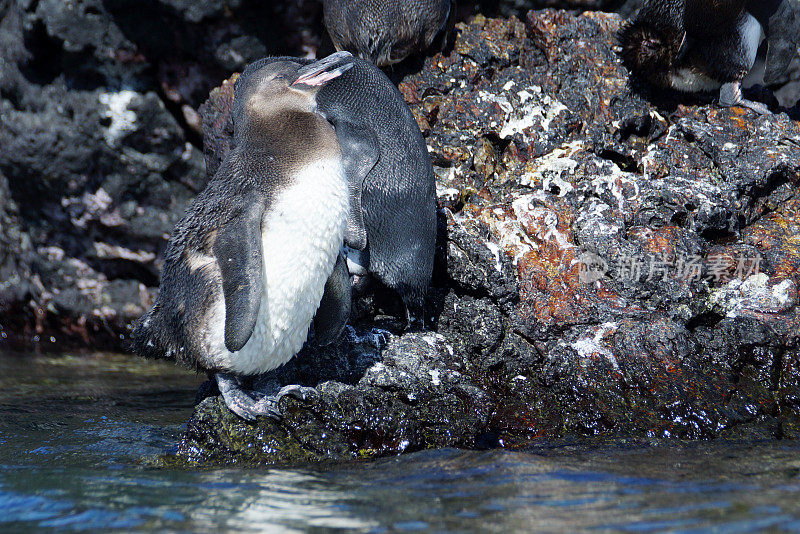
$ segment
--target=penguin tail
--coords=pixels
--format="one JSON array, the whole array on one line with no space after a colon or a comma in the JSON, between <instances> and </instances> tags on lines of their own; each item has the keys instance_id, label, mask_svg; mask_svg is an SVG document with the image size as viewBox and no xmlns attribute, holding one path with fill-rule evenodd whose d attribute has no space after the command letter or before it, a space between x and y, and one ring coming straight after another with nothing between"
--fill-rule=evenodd
<instances>
[{"instance_id":1,"label":"penguin tail","mask_svg":"<svg viewBox=\"0 0 800 534\"><path fill-rule=\"evenodd\" d=\"M619 31L617 37L621 51L620 56L625 67L634 74L650 79L666 71L670 70L680 49L674 43L682 43L678 30L659 28L650 21L644 20L635 20L625 23Z\"/></svg>"},{"instance_id":2,"label":"penguin tail","mask_svg":"<svg viewBox=\"0 0 800 534\"><path fill-rule=\"evenodd\" d=\"M131 351L140 356L149 359L175 359L180 352L180 348L176 344L173 336L168 335L171 331L164 322L164 317L158 305L155 305L135 322L131 336Z\"/></svg>"}]
</instances>

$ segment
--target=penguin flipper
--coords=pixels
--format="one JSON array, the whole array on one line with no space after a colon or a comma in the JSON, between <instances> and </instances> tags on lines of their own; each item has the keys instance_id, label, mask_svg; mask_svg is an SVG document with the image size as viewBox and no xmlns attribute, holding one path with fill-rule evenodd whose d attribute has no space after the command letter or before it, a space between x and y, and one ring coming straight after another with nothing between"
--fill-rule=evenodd
<instances>
[{"instance_id":1,"label":"penguin flipper","mask_svg":"<svg viewBox=\"0 0 800 534\"><path fill-rule=\"evenodd\" d=\"M326 283L323 297L314 319L314 331L315 341L320 345L329 345L337 340L344 328L349 318L351 309L351 284L345 255L341 252L338 257L332 273Z\"/></svg>"},{"instance_id":2,"label":"penguin flipper","mask_svg":"<svg viewBox=\"0 0 800 534\"><path fill-rule=\"evenodd\" d=\"M764 77L764 83L769 84L776 83L787 70L792 59L798 55L798 47L800 47L800 0L782 0L778 8L768 21L768 49L765 63L766 67Z\"/></svg>"},{"instance_id":3,"label":"penguin flipper","mask_svg":"<svg viewBox=\"0 0 800 534\"><path fill-rule=\"evenodd\" d=\"M361 199L365 179L378 162L379 158L379 147L377 137L372 129L367 126L344 120L334 121L334 126L342 151L342 161L349 185L350 208L344 240L346 245L357 250L363 250L367 243L367 238Z\"/></svg>"},{"instance_id":4,"label":"penguin flipper","mask_svg":"<svg viewBox=\"0 0 800 534\"><path fill-rule=\"evenodd\" d=\"M213 248L221 273L223 291L225 303L225 347L232 352L240 350L250 338L255 326L263 293L263 263L261 223L265 207L264 202L249 199L243 202L246 207L237 214L219 230Z\"/></svg>"}]
</instances>

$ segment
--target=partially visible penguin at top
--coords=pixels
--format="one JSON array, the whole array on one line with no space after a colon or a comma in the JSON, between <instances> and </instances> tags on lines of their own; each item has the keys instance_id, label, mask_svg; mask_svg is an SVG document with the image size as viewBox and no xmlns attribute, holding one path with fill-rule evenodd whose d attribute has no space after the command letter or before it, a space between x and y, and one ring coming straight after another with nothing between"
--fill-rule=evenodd
<instances>
[{"instance_id":1,"label":"partially visible penguin at top","mask_svg":"<svg viewBox=\"0 0 800 534\"><path fill-rule=\"evenodd\" d=\"M449 22L455 14L455 0L324 0L324 22L333 43L337 50L350 52L380 67L384 67L401 61L412 55L423 53L430 47L439 34L446 31Z\"/></svg>"},{"instance_id":2,"label":"partially visible penguin at top","mask_svg":"<svg viewBox=\"0 0 800 534\"><path fill-rule=\"evenodd\" d=\"M411 114L398 91L378 68L343 51L319 61L290 58L268 58L250 65L236 81L233 111L234 141L214 175L173 231L165 256L160 288L154 306L136 323L132 337L134 350L144 357L173 358L213 375L228 408L247 420L262 415L281 418L279 399L286 395L306 397L311 389L292 385L276 391L252 391L252 378L283 365L302 348L313 322L315 337L320 344L336 342L350 315L351 275L370 273L399 292L410 309L420 309L431 278L436 234L435 182L426 146Z\"/></svg>"},{"instance_id":3,"label":"partially visible penguin at top","mask_svg":"<svg viewBox=\"0 0 800 534\"><path fill-rule=\"evenodd\" d=\"M737 105L747 107L761 114L770 112L765 105L743 98L741 83L755 63L759 46L765 34L768 44L764 81L768 84L775 83L786 70L791 60L797 56L800 43L800 0L645 0L637 14L621 28L619 38L623 63L637 77L658 87L692 93L719 89L719 104L725 107Z\"/></svg>"}]
</instances>

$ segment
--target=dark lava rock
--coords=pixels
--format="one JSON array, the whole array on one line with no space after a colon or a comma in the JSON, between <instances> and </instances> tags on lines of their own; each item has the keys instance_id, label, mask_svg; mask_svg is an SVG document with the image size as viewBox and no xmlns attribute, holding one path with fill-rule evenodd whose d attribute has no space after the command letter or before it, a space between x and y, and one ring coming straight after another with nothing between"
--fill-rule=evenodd
<instances>
[{"instance_id":1,"label":"dark lava rock","mask_svg":"<svg viewBox=\"0 0 800 534\"><path fill-rule=\"evenodd\" d=\"M615 435L688 439L800 437L798 264L800 260L800 125L783 113L761 118L738 108L725 110L664 100L651 103L628 87L626 73L614 54L612 37L621 22L618 16L547 11L531 12L526 21L478 18L460 26L452 53L427 59L423 70L399 84L425 134L435 165L446 233L430 305L436 323L429 333L384 333L379 341L367 329L351 330L339 351L362 354L359 366L310 347L271 378L279 382L317 385L321 394L309 403L286 400L286 419L248 424L232 416L216 396L200 403L175 456L164 461L272 463L379 456L430 447L517 447L538 439ZM205 104L206 163L213 169L229 147L230 81ZM358 370L341 377L343 364ZM365 357L364 339L373 339Z\"/></svg>"},{"instance_id":2,"label":"dark lava rock","mask_svg":"<svg viewBox=\"0 0 800 534\"><path fill-rule=\"evenodd\" d=\"M457 0L462 9L469 8L472 12L497 17L524 16L530 9L553 8L581 11L596 11L619 12L628 14L641 4L641 0Z\"/></svg>"},{"instance_id":3,"label":"dark lava rock","mask_svg":"<svg viewBox=\"0 0 800 534\"><path fill-rule=\"evenodd\" d=\"M316 48L318 1L291 2L139 0L132 2L124 0L7 0L0 3L0 223L0 346L57 350L73 347L124 350L130 323L152 303L160 269L160 258L172 228L190 201L204 187L206 174L199 144L201 124L196 108L219 81L265 53L303 54Z\"/></svg>"}]
</instances>

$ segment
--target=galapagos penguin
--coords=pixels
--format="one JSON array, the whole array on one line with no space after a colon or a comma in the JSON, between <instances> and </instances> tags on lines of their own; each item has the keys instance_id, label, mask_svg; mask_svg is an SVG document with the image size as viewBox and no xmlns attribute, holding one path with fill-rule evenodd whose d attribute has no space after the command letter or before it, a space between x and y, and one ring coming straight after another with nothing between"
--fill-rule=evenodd
<instances>
[{"instance_id":1,"label":"galapagos penguin","mask_svg":"<svg viewBox=\"0 0 800 534\"><path fill-rule=\"evenodd\" d=\"M365 60L354 57L342 60L352 64L352 68L320 89L316 95L317 111L328 119L334 127L342 149L344 164L350 187L351 210L345 234L345 245L351 249L347 262L350 274L368 273L376 277L385 285L400 292L410 316L419 315L432 276L437 228L435 178L426 143L412 114L399 91L382 71ZM277 57L263 59L248 65L238 80L262 79L275 62L293 61L300 65L311 61L306 59Z\"/></svg>"},{"instance_id":2,"label":"galapagos penguin","mask_svg":"<svg viewBox=\"0 0 800 534\"><path fill-rule=\"evenodd\" d=\"M761 114L770 113L765 105L744 99L742 95L741 82L753 67L760 42L766 31L770 50L767 57L767 82L778 76L777 71L785 68L792 56L788 52L792 43L797 44L797 22L793 23L794 31L789 30L792 23L785 21L785 13L800 13L799 0L646 0L639 12L622 27L618 35L623 63L635 75L658 87L687 92L696 92L720 89L719 104L725 107L737 105L747 107Z\"/></svg>"},{"instance_id":3,"label":"galapagos penguin","mask_svg":"<svg viewBox=\"0 0 800 534\"><path fill-rule=\"evenodd\" d=\"M337 50L346 50L367 60L380 67L384 67L401 61L411 55L423 52L430 47L437 35L446 28L454 11L454 0L324 0L324 22L333 43Z\"/></svg>"},{"instance_id":4,"label":"galapagos penguin","mask_svg":"<svg viewBox=\"0 0 800 534\"><path fill-rule=\"evenodd\" d=\"M136 322L132 337L134 350L144 357L173 358L215 375L222 396L230 409L247 420L263 414L280 419L279 399L284 395L305 396L314 390L290 385L269 396L246 390L247 378L277 368L292 358L305 343L312 320L318 315L316 326L322 339L335 339L344 327L350 307L350 282L341 252L350 209L349 188L339 142L331 124L315 110L318 91L353 67L349 53L341 53L304 65L288 61L274 61L259 71L259 75L242 78L236 83L233 112L234 133L233 144L216 173L175 228L166 250L159 294L152 308Z\"/></svg>"}]
</instances>

